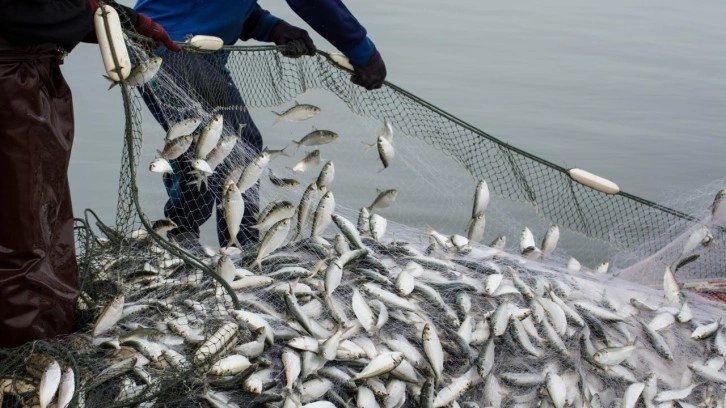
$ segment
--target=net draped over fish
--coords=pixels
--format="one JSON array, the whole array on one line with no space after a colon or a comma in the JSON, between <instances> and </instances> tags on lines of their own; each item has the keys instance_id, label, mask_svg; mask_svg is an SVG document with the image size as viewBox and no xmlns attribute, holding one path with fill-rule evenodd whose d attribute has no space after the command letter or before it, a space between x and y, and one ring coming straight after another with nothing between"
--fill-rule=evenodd
<instances>
[{"instance_id":1,"label":"net draped over fish","mask_svg":"<svg viewBox=\"0 0 726 408\"><path fill-rule=\"evenodd\" d=\"M675 402L723 407L726 399L726 333L722 327L726 307L680 285L723 277L726 253L723 249L725 198L703 203L702 213L691 215L624 193L606 194L571 180L567 170L502 142L392 84L371 92L350 83L351 74L326 53L290 60L274 47L226 47L215 53L188 48L186 64L167 72L162 54L160 70L146 79L141 69L132 72L137 83L120 83L127 118L116 221L107 224L88 209L76 225L82 286L77 308L77 333L64 339L31 343L16 350L0 350L0 395L23 404L86 406L283 406L287 407L402 406L634 406ZM236 176L224 179L223 194L207 212L239 217L241 194L259 184L259 245L219 248L207 240L208 254L194 257L166 238L170 223L161 212L166 195L160 179L182 153L196 160L187 181L201 193L211 188L215 171L225 169ZM251 114L262 134L265 150L256 152L237 145L206 169L221 141L246 131L227 119L241 112ZM608 256L578 261L557 244L560 234L591 238ZM154 59L143 43L127 41L136 67L153 68ZM537 215L500 222L496 219L516 202L531 204ZM183 76L196 64L229 70L229 78ZM204 136L217 122L221 124L212 150L197 157ZM150 113L174 125L187 120L188 130L177 135L165 132ZM315 115L336 137L311 129L306 120ZM228 92L227 78L237 84L243 104ZM322 111L293 114L295 108L310 103ZM199 214L204 204L189 200L187 214ZM148 112L137 85L159 110ZM268 120L272 109L280 113L273 127ZM289 135L300 145L285 149ZM363 204L350 193L371 197Z\"/></svg>"}]
</instances>

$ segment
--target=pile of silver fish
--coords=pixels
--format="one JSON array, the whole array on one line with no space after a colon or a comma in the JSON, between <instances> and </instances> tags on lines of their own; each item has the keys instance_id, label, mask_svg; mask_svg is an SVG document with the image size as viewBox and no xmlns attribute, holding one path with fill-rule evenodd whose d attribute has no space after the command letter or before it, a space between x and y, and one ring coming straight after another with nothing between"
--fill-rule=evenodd
<instances>
[{"instance_id":1,"label":"pile of silver fish","mask_svg":"<svg viewBox=\"0 0 726 408\"><path fill-rule=\"evenodd\" d=\"M105 352L104 368L77 376L62 362L50 358L38 384L2 382L4 394L23 391L37 396L38 406L67 406L74 394L76 406L95 406L93 394L104 388L105 405L152 406L170 401L162 386L175 377L192 393L174 396L178 405L182 399L214 407L274 406L283 407L533 407L634 407L638 406L725 407L726 395L726 335L723 329L724 308L681 290L670 267L666 267L662 291L615 279L601 270L574 269L542 262L545 253L553 251L553 228L538 249L527 229L522 233L519 252L514 254L458 236L428 231L430 246L383 239L371 207L364 208L356 224L324 205L329 189L319 200L309 233L293 234L288 229L294 215L263 225L267 231L258 248L224 248L207 260L243 305L236 310L223 285L159 247L142 231L131 233L124 244L136 246L138 255L118 257L113 250L93 260L98 280L114 282L120 293L102 309L91 331L81 337ZM483 214L487 193L478 185L472 222ZM320 223L336 225L335 236L325 236ZM160 232L170 225L162 221L155 223ZM270 245L269 234L282 236ZM274 231L284 224L285 234Z\"/></svg>"},{"instance_id":2,"label":"pile of silver fish","mask_svg":"<svg viewBox=\"0 0 726 408\"><path fill-rule=\"evenodd\" d=\"M36 382L2 378L0 395L21 395L38 406L153 406L157 404L222 407L502 407L726 407L726 336L722 326L726 308L682 290L673 271L695 252L710 248L709 235L701 230L676 264L664 267L663 291L634 284L607 275L607 262L590 271L573 258L562 268L549 260L558 243L559 229L552 225L538 247L530 228L522 229L518 251L505 251L506 237L499 237L489 245L482 245L489 191L485 181L477 183L471 219L465 235L422 232L429 245L386 238L387 221L378 211L395 204L397 190L381 191L368 207L361 208L355 221L337 211L332 189L334 166L329 160L298 202L274 200L257 217L261 240L255 248L235 246L209 252L205 261L217 274L211 277L166 250L145 230L99 240L102 252L89 261L98 287L114 288L115 296L100 307L93 304L94 294L85 292L79 297L78 310L98 315L92 328L74 338L74 348L93 347L96 359L93 367L72 367L59 356L42 355ZM194 166L201 186L235 146L237 135L223 136L223 116L214 114L203 126L201 119L189 119L169 128L164 149L150 167L151 171L171 172L169 162L187 151L195 139ZM243 192L268 171L275 186L296 187L300 181L275 177L267 164L286 152L264 150L228 178L222 204L231 234L235 236L244 210ZM387 120L375 143L385 170L394 158L393 127ZM298 104L278 115L276 121L302 121L320 112L316 106ZM315 129L296 143L297 147L333 143L338 134ZM317 149L290 170L303 173L321 164ZM713 218L725 217L724 189L712 204ZM175 225L170 220L158 220L152 227L160 235ZM235 310L229 290L242 305Z\"/></svg>"}]
</instances>

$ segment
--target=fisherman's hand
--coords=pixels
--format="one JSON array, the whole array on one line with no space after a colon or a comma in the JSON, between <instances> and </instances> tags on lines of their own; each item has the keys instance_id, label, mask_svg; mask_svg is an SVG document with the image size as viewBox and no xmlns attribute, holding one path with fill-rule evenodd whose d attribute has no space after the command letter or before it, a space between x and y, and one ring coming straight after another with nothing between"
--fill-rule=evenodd
<instances>
[{"instance_id":1,"label":"fisherman's hand","mask_svg":"<svg viewBox=\"0 0 726 408\"><path fill-rule=\"evenodd\" d=\"M352 82L369 90L377 89L382 86L387 73L385 65L381 56L376 48L367 64L361 67L355 66L354 74L350 77Z\"/></svg>"},{"instance_id":2,"label":"fisherman's hand","mask_svg":"<svg viewBox=\"0 0 726 408\"><path fill-rule=\"evenodd\" d=\"M138 13L138 21L135 26L136 30L139 34L150 38L163 45L171 51L177 52L181 50L181 47L173 41L163 27L142 13Z\"/></svg>"},{"instance_id":3,"label":"fisherman's hand","mask_svg":"<svg viewBox=\"0 0 726 408\"><path fill-rule=\"evenodd\" d=\"M316 48L312 40L306 31L300 28L291 25L284 21L279 21L272 29L269 37L272 42L279 46L284 46L287 48L281 52L288 57L297 58L305 55L314 56L316 53Z\"/></svg>"}]
</instances>

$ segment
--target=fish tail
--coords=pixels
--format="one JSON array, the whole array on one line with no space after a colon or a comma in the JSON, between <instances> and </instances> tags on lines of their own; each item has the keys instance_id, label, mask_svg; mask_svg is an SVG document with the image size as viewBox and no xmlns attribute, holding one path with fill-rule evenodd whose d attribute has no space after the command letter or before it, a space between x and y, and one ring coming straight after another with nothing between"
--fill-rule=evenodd
<instances>
[{"instance_id":1,"label":"fish tail","mask_svg":"<svg viewBox=\"0 0 726 408\"><path fill-rule=\"evenodd\" d=\"M284 151L289 147L289 144L288 144L282 149L281 150L281 154L287 157L292 157L289 154Z\"/></svg>"},{"instance_id":2,"label":"fish tail","mask_svg":"<svg viewBox=\"0 0 726 408\"><path fill-rule=\"evenodd\" d=\"M295 154L297 153L299 149L302 144L302 140L300 141L298 141L292 140L293 143L296 144Z\"/></svg>"},{"instance_id":3,"label":"fish tail","mask_svg":"<svg viewBox=\"0 0 726 408\"><path fill-rule=\"evenodd\" d=\"M366 146L365 152L368 152L370 149L371 148L377 145L376 143L371 144L363 141L361 141L362 144Z\"/></svg>"},{"instance_id":4,"label":"fish tail","mask_svg":"<svg viewBox=\"0 0 726 408\"><path fill-rule=\"evenodd\" d=\"M272 125L274 126L276 124L282 120L282 114L274 111L271 112L276 115L276 118Z\"/></svg>"}]
</instances>

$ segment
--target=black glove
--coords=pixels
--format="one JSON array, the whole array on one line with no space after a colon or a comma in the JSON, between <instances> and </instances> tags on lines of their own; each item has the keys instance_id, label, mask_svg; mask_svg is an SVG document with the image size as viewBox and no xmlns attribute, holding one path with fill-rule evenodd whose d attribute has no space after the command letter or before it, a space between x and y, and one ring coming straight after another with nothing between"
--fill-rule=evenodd
<instances>
[{"instance_id":1,"label":"black glove","mask_svg":"<svg viewBox=\"0 0 726 408\"><path fill-rule=\"evenodd\" d=\"M377 49L374 52L367 64L361 67L354 67L355 71L351 77L352 82L369 90L381 88L387 74L385 65L381 56Z\"/></svg>"},{"instance_id":2,"label":"black glove","mask_svg":"<svg viewBox=\"0 0 726 408\"><path fill-rule=\"evenodd\" d=\"M297 58L304 55L314 56L316 53L316 48L312 40L306 31L300 28L291 25L284 21L280 21L271 29L269 39L278 46L284 46L287 48L281 52L288 57Z\"/></svg>"}]
</instances>

